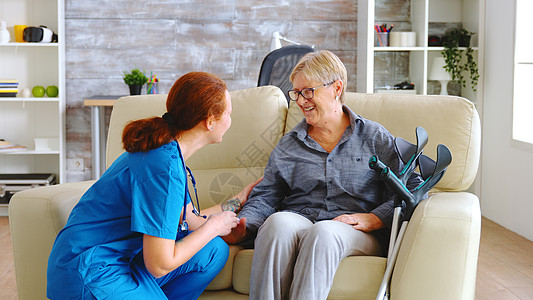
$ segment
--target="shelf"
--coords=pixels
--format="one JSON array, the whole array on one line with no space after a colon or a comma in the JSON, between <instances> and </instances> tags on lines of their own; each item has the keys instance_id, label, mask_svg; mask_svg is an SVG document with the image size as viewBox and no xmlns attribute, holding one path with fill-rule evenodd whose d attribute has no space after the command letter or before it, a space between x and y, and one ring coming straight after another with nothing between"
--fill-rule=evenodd
<instances>
[{"instance_id":1,"label":"shelf","mask_svg":"<svg viewBox=\"0 0 533 300\"><path fill-rule=\"evenodd\" d=\"M20 43L14 42L9 42L11 43L1 44L0 43L0 47L58 47L59 45L59 43L49 43L29 42Z\"/></svg>"},{"instance_id":2,"label":"shelf","mask_svg":"<svg viewBox=\"0 0 533 300\"><path fill-rule=\"evenodd\" d=\"M31 150L22 150L6 152L0 152L0 155L44 155L42 154L53 155L60 154L60 152L59 150L39 151L34 150L30 149Z\"/></svg>"},{"instance_id":3,"label":"shelf","mask_svg":"<svg viewBox=\"0 0 533 300\"><path fill-rule=\"evenodd\" d=\"M374 51L377 52L398 51L424 51L425 49L425 47L374 47Z\"/></svg>"},{"instance_id":4,"label":"shelf","mask_svg":"<svg viewBox=\"0 0 533 300\"><path fill-rule=\"evenodd\" d=\"M478 18L480 7L478 0L461 0L449 2L445 0L408 0L401 10L395 11L388 9L384 9L382 3L375 0L359 1L357 24L358 29L357 36L357 84L356 91L363 93L378 93L378 87L391 86L395 83L405 81L414 82L418 94L425 95L438 92L434 83L429 81L433 59L444 51L444 46L428 46L429 36L442 36L448 28L462 27L474 33L472 43L474 52L473 57L477 62L481 54L478 45L482 45L482 39L483 35L481 23ZM394 32L416 32L416 41L408 43L414 47L377 47L375 24L394 23L393 20L399 20ZM468 85L452 92L475 102L478 94ZM459 47L464 53L467 47Z\"/></svg>"},{"instance_id":5,"label":"shelf","mask_svg":"<svg viewBox=\"0 0 533 300\"><path fill-rule=\"evenodd\" d=\"M374 52L390 52L411 51L426 51L424 50L431 51L439 51L439 52L444 50L444 47L440 46L431 46L427 47L375 47L373 48ZM459 47L458 49L462 50L466 50L466 47ZM473 50L476 51L478 50L478 47L472 47Z\"/></svg>"},{"instance_id":6,"label":"shelf","mask_svg":"<svg viewBox=\"0 0 533 300\"><path fill-rule=\"evenodd\" d=\"M65 129L66 120L65 55L65 0L0 0L0 20L4 20L11 34L12 43L0 44L0 78L7 79L14 79L18 81L18 94L14 97L0 97L0 138L10 141L14 144L27 146L26 149L0 150L0 173L50 173L55 175L59 184L65 181L66 160ZM29 42L15 42L14 29L15 24L45 25L58 36L58 42L51 43ZM48 87L53 85L57 86L59 90L57 97L34 97L31 93L32 88L36 86ZM35 150L35 139L43 137L54 137L58 141L49 150L41 151L49 147L39 147ZM21 97L24 89L30 89L29 97Z\"/></svg>"},{"instance_id":7,"label":"shelf","mask_svg":"<svg viewBox=\"0 0 533 300\"><path fill-rule=\"evenodd\" d=\"M0 97L0 102L60 102L59 98L55 97L49 97L51 98L45 97L33 97L29 98L15 97Z\"/></svg>"}]
</instances>

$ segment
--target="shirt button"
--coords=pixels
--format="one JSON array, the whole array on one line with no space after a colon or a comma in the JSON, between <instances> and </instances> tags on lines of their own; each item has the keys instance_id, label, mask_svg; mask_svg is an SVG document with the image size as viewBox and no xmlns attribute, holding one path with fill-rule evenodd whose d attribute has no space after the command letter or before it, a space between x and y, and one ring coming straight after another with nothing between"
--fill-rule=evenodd
<instances>
[{"instance_id":1,"label":"shirt button","mask_svg":"<svg viewBox=\"0 0 533 300\"><path fill-rule=\"evenodd\" d=\"M331 162L332 160L333 159L328 159L328 162Z\"/></svg>"},{"instance_id":2,"label":"shirt button","mask_svg":"<svg viewBox=\"0 0 533 300\"><path fill-rule=\"evenodd\" d=\"M175 155L171 155L171 158L176 159L177 159L177 156Z\"/></svg>"}]
</instances>

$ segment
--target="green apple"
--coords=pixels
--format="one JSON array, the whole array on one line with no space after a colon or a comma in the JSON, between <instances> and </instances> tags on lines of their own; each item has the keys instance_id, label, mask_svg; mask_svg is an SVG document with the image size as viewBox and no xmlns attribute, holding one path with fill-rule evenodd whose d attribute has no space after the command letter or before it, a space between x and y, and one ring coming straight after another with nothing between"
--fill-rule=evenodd
<instances>
[{"instance_id":1,"label":"green apple","mask_svg":"<svg viewBox=\"0 0 533 300\"><path fill-rule=\"evenodd\" d=\"M34 97L43 97L45 94L45 88L42 86L36 86L32 88L32 93Z\"/></svg>"},{"instance_id":2,"label":"green apple","mask_svg":"<svg viewBox=\"0 0 533 300\"><path fill-rule=\"evenodd\" d=\"M57 97L58 95L58 87L54 85L50 86L49 85L46 89L46 93L48 97Z\"/></svg>"}]
</instances>

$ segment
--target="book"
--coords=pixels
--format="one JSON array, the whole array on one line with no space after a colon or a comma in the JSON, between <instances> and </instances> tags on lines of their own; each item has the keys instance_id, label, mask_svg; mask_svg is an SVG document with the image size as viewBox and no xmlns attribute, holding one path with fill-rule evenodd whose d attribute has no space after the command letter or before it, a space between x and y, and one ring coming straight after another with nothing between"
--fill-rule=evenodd
<instances>
[{"instance_id":1,"label":"book","mask_svg":"<svg viewBox=\"0 0 533 300\"><path fill-rule=\"evenodd\" d=\"M18 86L18 84L16 83L0 83L0 88L17 88Z\"/></svg>"},{"instance_id":2,"label":"book","mask_svg":"<svg viewBox=\"0 0 533 300\"><path fill-rule=\"evenodd\" d=\"M15 151L26 150L26 146L18 145L13 144L8 141L4 140L5 139L0 139L0 152L11 152Z\"/></svg>"},{"instance_id":3,"label":"book","mask_svg":"<svg viewBox=\"0 0 533 300\"><path fill-rule=\"evenodd\" d=\"M14 79L0 79L0 83L18 84L18 80Z\"/></svg>"},{"instance_id":4,"label":"book","mask_svg":"<svg viewBox=\"0 0 533 300\"><path fill-rule=\"evenodd\" d=\"M17 93L0 93L0 97L16 97L17 95Z\"/></svg>"}]
</instances>

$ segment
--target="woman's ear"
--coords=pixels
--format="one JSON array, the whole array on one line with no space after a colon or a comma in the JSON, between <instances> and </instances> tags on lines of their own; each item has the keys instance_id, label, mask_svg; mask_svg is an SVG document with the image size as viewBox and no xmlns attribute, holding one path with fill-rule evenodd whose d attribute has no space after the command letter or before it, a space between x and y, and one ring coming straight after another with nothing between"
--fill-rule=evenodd
<instances>
[{"instance_id":1,"label":"woman's ear","mask_svg":"<svg viewBox=\"0 0 533 300\"><path fill-rule=\"evenodd\" d=\"M342 94L344 83L341 79L338 79L334 84L335 90L335 94L336 96L340 96Z\"/></svg>"},{"instance_id":2,"label":"woman's ear","mask_svg":"<svg viewBox=\"0 0 533 300\"><path fill-rule=\"evenodd\" d=\"M205 124L206 128L208 131L212 131L213 129L213 125L214 127L215 120L214 116L210 115L212 116L210 116L205 120Z\"/></svg>"}]
</instances>

